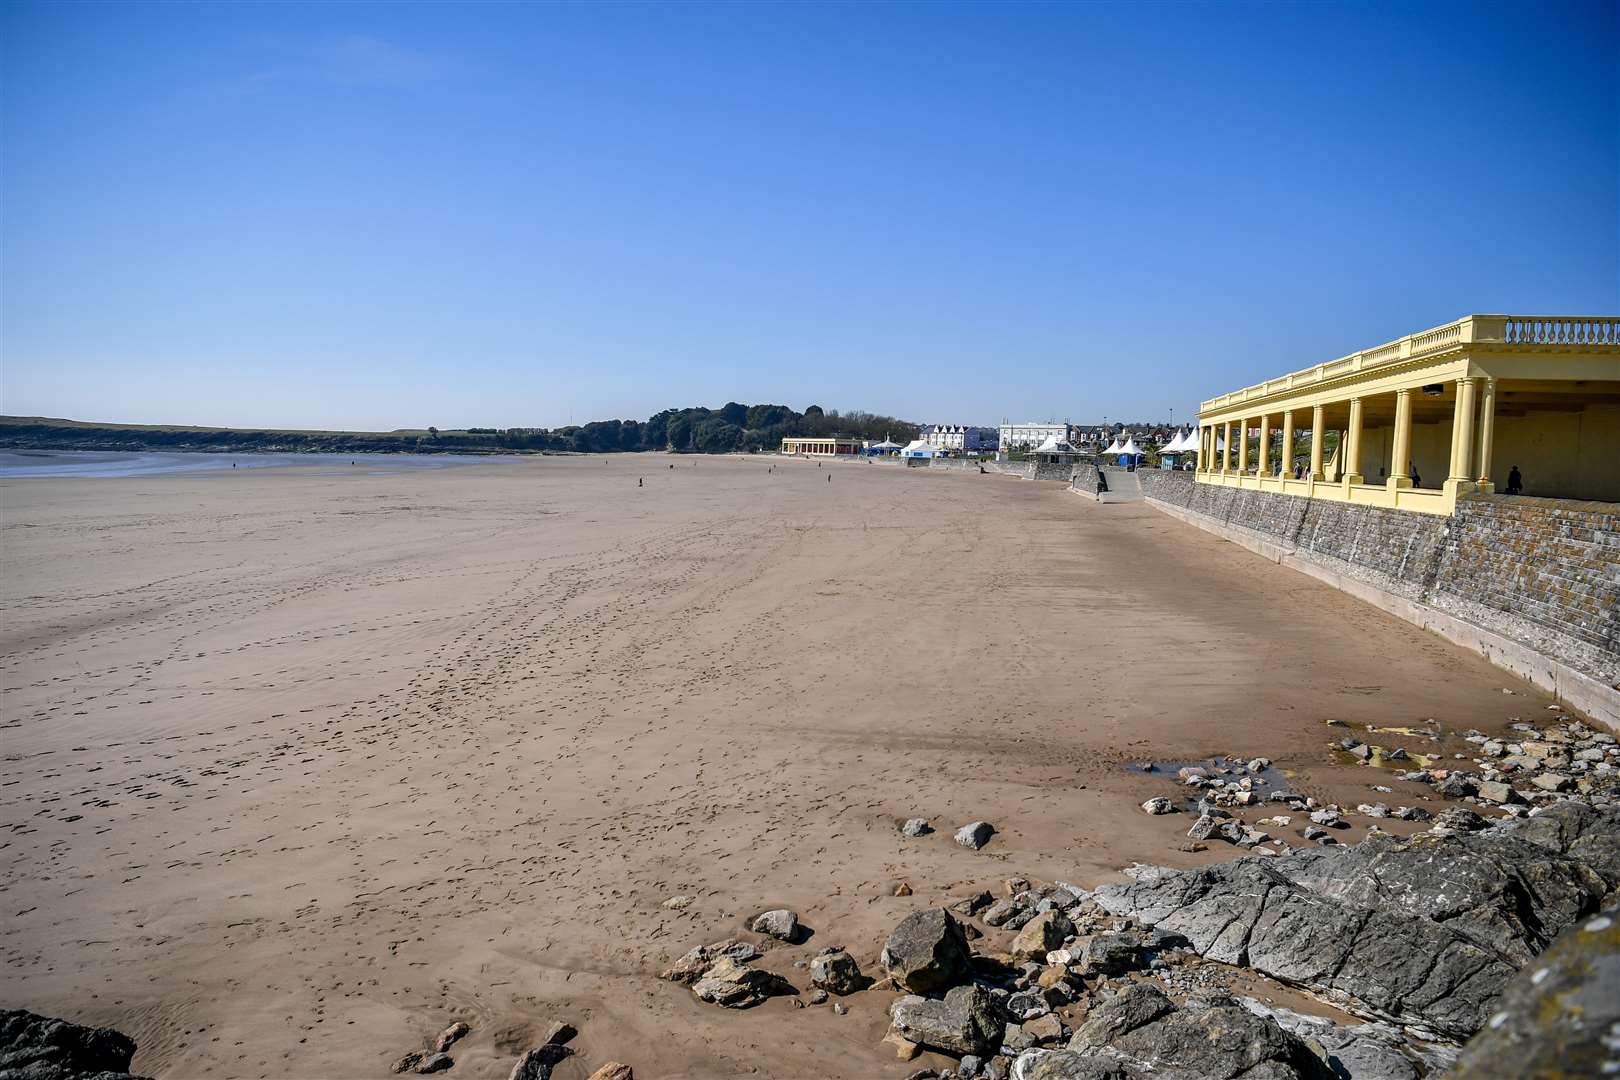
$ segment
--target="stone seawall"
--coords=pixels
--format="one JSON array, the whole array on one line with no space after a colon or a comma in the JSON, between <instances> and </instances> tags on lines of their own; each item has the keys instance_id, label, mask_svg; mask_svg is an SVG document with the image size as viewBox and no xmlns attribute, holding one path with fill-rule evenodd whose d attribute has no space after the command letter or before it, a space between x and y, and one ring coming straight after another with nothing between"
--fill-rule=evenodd
<instances>
[{"instance_id":1,"label":"stone seawall","mask_svg":"<svg viewBox=\"0 0 1620 1080\"><path fill-rule=\"evenodd\" d=\"M1019 461L999 462L992 460L981 461L959 458L935 458L930 460L929 467L954 471L977 473L982 465L985 472L990 474L1005 475L1028 479L1038 478L1049 479L1053 477L1036 477L1036 463L1032 461ZM1068 478L1065 470L1064 481Z\"/></svg>"},{"instance_id":2,"label":"stone seawall","mask_svg":"<svg viewBox=\"0 0 1620 1080\"><path fill-rule=\"evenodd\" d=\"M1447 517L1195 483L1190 473L1139 469L1144 495L1159 508L1331 583L1478 652L1613 728L1620 725L1620 505L1485 495L1461 498L1454 515Z\"/></svg>"}]
</instances>

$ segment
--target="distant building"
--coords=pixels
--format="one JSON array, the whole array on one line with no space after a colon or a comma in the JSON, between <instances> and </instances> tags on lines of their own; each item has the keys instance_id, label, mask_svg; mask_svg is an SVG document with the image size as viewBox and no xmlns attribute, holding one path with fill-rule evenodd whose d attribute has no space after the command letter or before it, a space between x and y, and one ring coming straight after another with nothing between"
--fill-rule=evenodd
<instances>
[{"instance_id":1,"label":"distant building","mask_svg":"<svg viewBox=\"0 0 1620 1080\"><path fill-rule=\"evenodd\" d=\"M1078 442L1079 430L1077 426L1064 422L1052 422L1042 423L1030 422L1026 423L1003 423L999 429L999 446L1000 450L1028 449L1040 446L1049 439L1065 443Z\"/></svg>"},{"instance_id":2,"label":"distant building","mask_svg":"<svg viewBox=\"0 0 1620 1080\"><path fill-rule=\"evenodd\" d=\"M792 455L822 456L859 455L864 447L859 439L839 437L830 438L812 437L785 437L782 442L782 453Z\"/></svg>"},{"instance_id":3,"label":"distant building","mask_svg":"<svg viewBox=\"0 0 1620 1080\"><path fill-rule=\"evenodd\" d=\"M994 448L994 433L977 427L958 425L926 425L921 430L920 439L937 450L962 452Z\"/></svg>"}]
</instances>

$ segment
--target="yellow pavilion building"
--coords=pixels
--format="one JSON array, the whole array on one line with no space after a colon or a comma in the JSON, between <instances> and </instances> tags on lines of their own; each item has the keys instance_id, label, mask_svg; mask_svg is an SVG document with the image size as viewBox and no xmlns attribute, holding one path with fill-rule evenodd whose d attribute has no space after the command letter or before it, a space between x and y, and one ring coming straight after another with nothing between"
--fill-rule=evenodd
<instances>
[{"instance_id":1,"label":"yellow pavilion building","mask_svg":"<svg viewBox=\"0 0 1620 1080\"><path fill-rule=\"evenodd\" d=\"M1620 502L1620 317L1469 315L1456 321L1207 400L1200 405L1197 482L1437 514L1452 514L1460 493L1505 491L1510 469L1519 469L1523 495ZM1309 431L1309 450L1296 453L1296 436Z\"/></svg>"}]
</instances>

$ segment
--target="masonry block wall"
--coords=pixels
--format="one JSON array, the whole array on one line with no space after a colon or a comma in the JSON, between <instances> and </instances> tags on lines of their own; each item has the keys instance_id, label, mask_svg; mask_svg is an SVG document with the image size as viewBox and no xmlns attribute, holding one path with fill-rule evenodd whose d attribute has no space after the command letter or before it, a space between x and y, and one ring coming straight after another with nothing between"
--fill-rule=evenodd
<instances>
[{"instance_id":1,"label":"masonry block wall","mask_svg":"<svg viewBox=\"0 0 1620 1080\"><path fill-rule=\"evenodd\" d=\"M1612 686L1620 683L1620 504L1486 496L1460 497L1455 514L1447 517L1195 483L1190 473L1140 469L1137 474L1146 497L1197 514L1225 527L1247 530L1340 573L1436 608L1524 644Z\"/></svg>"},{"instance_id":2,"label":"masonry block wall","mask_svg":"<svg viewBox=\"0 0 1620 1080\"><path fill-rule=\"evenodd\" d=\"M979 460L959 458L932 458L929 463L931 468L976 473L982 468L987 473L1025 478L1036 478L1036 463L1028 460L1022 461L1000 462L992 460ZM1068 475L1066 470L1062 478L1067 481ZM1042 479L1052 478L1043 476Z\"/></svg>"}]
</instances>

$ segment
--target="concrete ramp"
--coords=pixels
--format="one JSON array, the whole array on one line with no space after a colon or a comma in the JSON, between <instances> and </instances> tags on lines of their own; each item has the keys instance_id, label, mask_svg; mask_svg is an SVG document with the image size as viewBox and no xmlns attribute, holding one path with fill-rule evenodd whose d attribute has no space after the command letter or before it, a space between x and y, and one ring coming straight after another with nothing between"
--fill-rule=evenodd
<instances>
[{"instance_id":1,"label":"concrete ramp","mask_svg":"<svg viewBox=\"0 0 1620 1080\"><path fill-rule=\"evenodd\" d=\"M1135 472L1107 466L1103 471L1110 489L1099 496L1095 490L1095 475L1088 472L1071 481L1071 490L1104 503L1117 503L1141 501L1144 497L1142 487Z\"/></svg>"}]
</instances>

